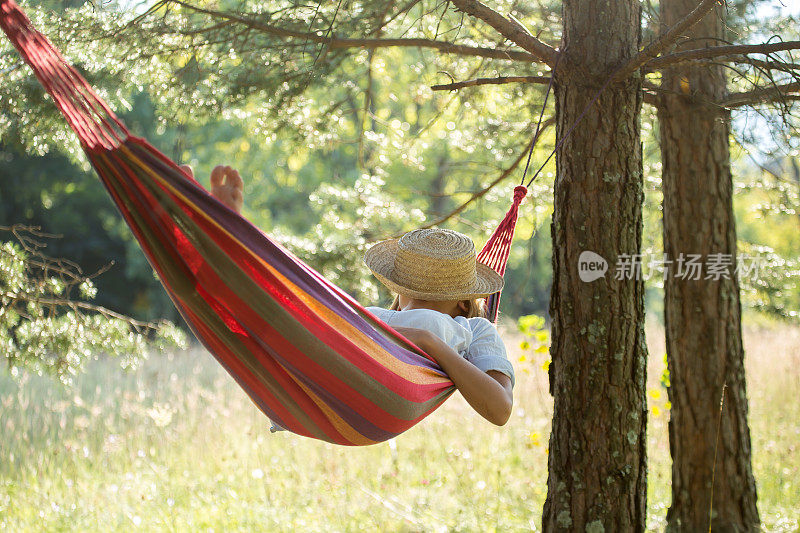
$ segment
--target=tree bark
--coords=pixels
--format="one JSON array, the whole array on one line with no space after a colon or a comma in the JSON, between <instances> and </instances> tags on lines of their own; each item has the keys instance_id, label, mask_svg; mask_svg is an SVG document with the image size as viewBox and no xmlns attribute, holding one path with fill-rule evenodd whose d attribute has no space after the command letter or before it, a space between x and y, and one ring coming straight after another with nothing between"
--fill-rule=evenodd
<instances>
[{"instance_id":1,"label":"tree bark","mask_svg":"<svg viewBox=\"0 0 800 533\"><path fill-rule=\"evenodd\" d=\"M662 88L666 89L658 109L661 136L663 195L663 237L666 260L677 261L682 255L699 254L703 268L698 280L692 275L681 277L676 262L669 264L665 284L666 349L670 376L669 398L672 405L669 424L670 451L672 456L672 503L667 515L668 531L692 532L709 530L731 532L758 530L759 519L756 506L756 490L751 464L751 447L747 416L748 407L744 373L739 286L736 274L736 240L729 147L730 115L723 109L703 103L723 100L727 93L723 67L695 67L685 63L664 71ZM723 12L712 12L688 33L689 39L675 51L712 46L725 37ZM662 21L669 25L693 8L695 0L661 0ZM712 275L707 266L715 261L713 254L729 254L728 277ZM720 419L720 401L724 385L726 389Z\"/></svg>"},{"instance_id":2,"label":"tree bark","mask_svg":"<svg viewBox=\"0 0 800 533\"><path fill-rule=\"evenodd\" d=\"M557 139L566 139L557 155L554 211L551 229L553 248L553 283L550 305L552 328L550 391L554 398L554 415L550 440L548 490L542 518L544 531L617 532L644 531L646 523L646 409L645 386L647 352L644 336L643 279L616 279L615 264L622 255L641 253L643 186L639 116L642 103L641 79L638 71L607 88L573 131L566 135L612 71L636 55L641 39L639 1L597 2L593 0L564 0L563 5L564 35L563 55L555 76ZM588 282L580 280L578 260L583 251L593 251L607 260L609 268L604 277Z\"/></svg>"}]
</instances>

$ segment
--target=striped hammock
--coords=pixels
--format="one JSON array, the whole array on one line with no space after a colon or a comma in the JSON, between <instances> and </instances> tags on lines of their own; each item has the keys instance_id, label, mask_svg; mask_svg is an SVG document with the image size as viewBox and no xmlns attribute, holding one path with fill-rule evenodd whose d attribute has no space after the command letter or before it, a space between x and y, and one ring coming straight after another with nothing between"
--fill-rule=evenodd
<instances>
[{"instance_id":1,"label":"striped hammock","mask_svg":"<svg viewBox=\"0 0 800 533\"><path fill-rule=\"evenodd\" d=\"M174 303L193 332L264 413L282 427L300 435L342 445L367 445L385 441L405 431L434 411L455 391L455 386L436 362L345 293L235 212L227 208L146 140L132 136L125 126L42 34L34 29L29 19L12 0L0 0L0 26L50 95L78 137L81 145ZM519 205L527 189L518 186L511 209L478 258L502 274L506 265ZM498 294L490 298L493 321L497 311Z\"/></svg>"}]
</instances>

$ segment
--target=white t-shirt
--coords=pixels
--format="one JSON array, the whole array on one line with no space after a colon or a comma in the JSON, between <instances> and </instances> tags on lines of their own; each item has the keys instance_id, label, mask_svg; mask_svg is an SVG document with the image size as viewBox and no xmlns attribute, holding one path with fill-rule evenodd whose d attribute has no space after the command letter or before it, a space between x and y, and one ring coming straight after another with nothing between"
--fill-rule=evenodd
<instances>
[{"instance_id":1,"label":"white t-shirt","mask_svg":"<svg viewBox=\"0 0 800 533\"><path fill-rule=\"evenodd\" d=\"M506 348L495 326L488 320L482 317L468 318L459 316L454 318L447 314L428 309L414 309L401 311L384 309L379 307L368 307L366 308L391 327L408 327L426 330L434 334L466 359L485 372L489 370L496 370L505 374L511 379L512 387L515 381L513 367L507 356Z\"/></svg>"},{"instance_id":2,"label":"white t-shirt","mask_svg":"<svg viewBox=\"0 0 800 533\"><path fill-rule=\"evenodd\" d=\"M494 370L500 371L509 377L513 388L515 380L513 367L507 356L506 348L495 326L487 319L480 317L471 318L455 317L429 309L416 309L400 311L386 309L378 307L367 307L367 309L391 327L407 327L423 329L433 333L467 360L483 371ZM271 432L286 430L272 420Z\"/></svg>"}]
</instances>

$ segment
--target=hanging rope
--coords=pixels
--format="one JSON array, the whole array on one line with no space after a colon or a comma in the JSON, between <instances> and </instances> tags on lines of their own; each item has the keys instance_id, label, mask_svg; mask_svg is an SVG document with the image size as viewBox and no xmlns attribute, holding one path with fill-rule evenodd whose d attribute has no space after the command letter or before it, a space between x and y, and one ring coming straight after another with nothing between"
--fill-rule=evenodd
<instances>
[{"instance_id":1,"label":"hanging rope","mask_svg":"<svg viewBox=\"0 0 800 533\"><path fill-rule=\"evenodd\" d=\"M541 108L537 123L536 129L534 133L528 154L526 163L521 180L520 185L521 186L525 185L525 178L527 174L531 160L533 150L538 140L544 114L549 96L551 92L557 68L561 57L561 52L556 52L556 59L553 67L546 91L544 101ZM531 184L536 175L533 176L526 186L526 190Z\"/></svg>"},{"instance_id":2,"label":"hanging rope","mask_svg":"<svg viewBox=\"0 0 800 533\"><path fill-rule=\"evenodd\" d=\"M508 259L518 217L519 207L528 192L528 187L523 185L530 163L533 150L539 139L545 108L553 85L554 76L560 57L558 53L547 88L544 101L539 115L535 132L531 141L521 183L514 188L512 205L477 257L478 261L491 267L501 275L504 275ZM499 317L499 307L501 292L497 292L487 297L484 301L484 316L495 324Z\"/></svg>"},{"instance_id":3,"label":"hanging rope","mask_svg":"<svg viewBox=\"0 0 800 533\"><path fill-rule=\"evenodd\" d=\"M532 183L541 172L546 165L585 116L589 110L598 100L601 95L615 78L617 74L625 65L623 64L615 69L606 79L601 87L595 93L589 103L585 106L580 114L567 131L560 138L548 156L525 185L526 189L530 187ZM546 103L551 89L557 66L561 56L560 50L557 55L547 92L538 123L540 124ZM523 184L528 168L527 163L521 179ZM534 147L532 144L530 150L528 157L528 164ZM537 133L539 126L537 123Z\"/></svg>"}]
</instances>

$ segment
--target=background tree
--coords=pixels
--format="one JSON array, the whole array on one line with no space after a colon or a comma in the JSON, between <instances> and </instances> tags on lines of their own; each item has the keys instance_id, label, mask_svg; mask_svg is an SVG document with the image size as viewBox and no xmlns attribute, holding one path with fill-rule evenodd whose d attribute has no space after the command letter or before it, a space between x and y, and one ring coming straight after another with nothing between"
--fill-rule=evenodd
<instances>
[{"instance_id":1,"label":"background tree","mask_svg":"<svg viewBox=\"0 0 800 533\"><path fill-rule=\"evenodd\" d=\"M93 282L97 289L95 304L111 309L115 309L138 320L178 319L177 312L147 263L107 194L97 183L97 179L78 164L74 164L63 154L54 151L43 155L26 155L19 131L13 128L5 133L0 144L0 177L3 197L0 203L0 226L20 225L39 228L40 232L63 237L55 239L45 239L48 256L71 259L87 272L106 271L109 275L94 277ZM147 106L143 105L138 110L146 113ZM146 98L140 98L140 103L146 103ZM139 120L129 120L138 125Z\"/></svg>"},{"instance_id":2,"label":"background tree","mask_svg":"<svg viewBox=\"0 0 800 533\"><path fill-rule=\"evenodd\" d=\"M665 257L665 331L670 384L668 389L671 406L669 429L672 459L672 504L668 513L668 530L693 531L710 528L716 531L749 531L757 528L756 487L752 472L751 449L741 327L740 278L753 274L746 269L761 257L737 254L737 249L730 154L730 108L743 105L748 97L728 94L728 68L744 79L757 80L761 73L771 82L767 88L758 83L745 94L761 94L766 102L779 98L794 85L780 86L780 78L800 74L798 67L769 55L767 61L735 56L714 62L682 63L663 69L657 101L662 161L663 207L663 237ZM728 42L727 7L719 7L686 32L672 52L676 54ZM695 2L680 0L661 0L659 22L668 28L694 9ZM698 253L704 269L697 279L684 261ZM722 275L714 276L706 270L715 257L721 259ZM756 76L741 74L746 68L754 68Z\"/></svg>"},{"instance_id":3,"label":"background tree","mask_svg":"<svg viewBox=\"0 0 800 533\"><path fill-rule=\"evenodd\" d=\"M669 426L672 459L672 503L668 512L668 529L676 531L708 530L710 519L713 531L749 531L757 528L756 489L752 473L738 283L736 239L732 198L733 187L729 153L730 113L718 104L728 95L724 65L680 64L664 70L658 107L661 136L662 161L664 249L668 270L665 280L665 331L670 384L668 390L671 407ZM676 46L676 51L711 46L726 39L724 10L718 9L705 16ZM689 0L661 0L661 19L667 27L686 15L695 4ZM707 268L714 256L722 258L723 274L715 279L704 270L698 278L687 273L690 254L699 254L701 263ZM724 405L720 413L720 401L724 395Z\"/></svg>"}]
</instances>

